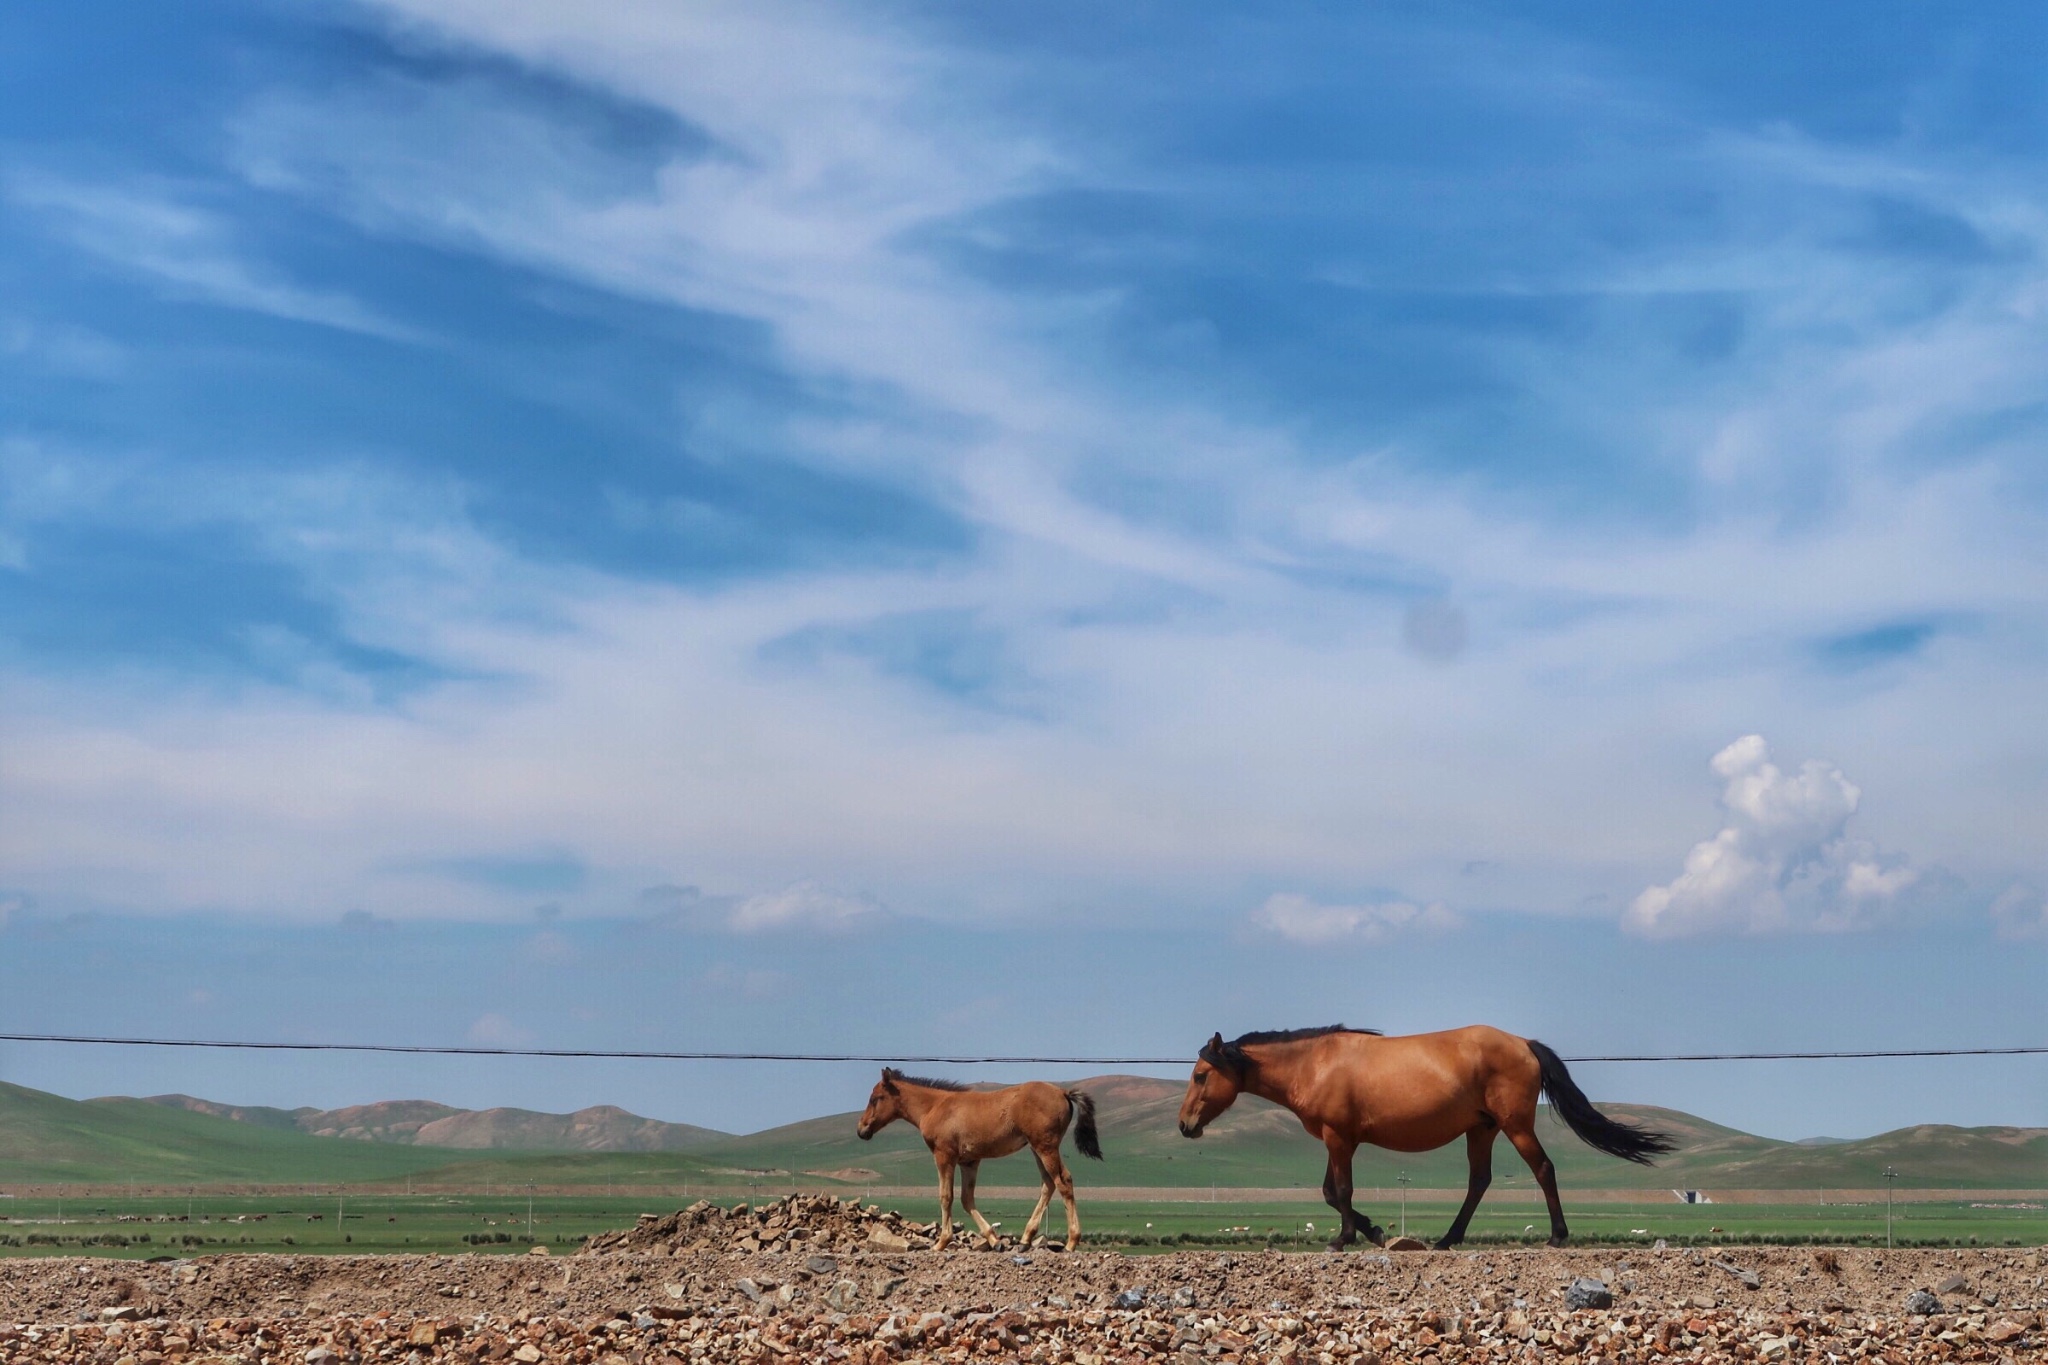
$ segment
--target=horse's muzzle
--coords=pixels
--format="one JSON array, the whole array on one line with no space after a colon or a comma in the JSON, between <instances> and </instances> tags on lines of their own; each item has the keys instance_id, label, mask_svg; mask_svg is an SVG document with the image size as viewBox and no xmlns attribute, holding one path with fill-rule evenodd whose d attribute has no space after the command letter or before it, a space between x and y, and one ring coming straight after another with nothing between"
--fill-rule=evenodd
<instances>
[{"instance_id":1,"label":"horse's muzzle","mask_svg":"<svg viewBox=\"0 0 2048 1365\"><path fill-rule=\"evenodd\" d=\"M856 1131L857 1136L860 1140L865 1141L871 1140L873 1136L873 1132L863 1127L859 1127Z\"/></svg>"},{"instance_id":2,"label":"horse's muzzle","mask_svg":"<svg viewBox=\"0 0 2048 1365\"><path fill-rule=\"evenodd\" d=\"M1199 1122L1192 1124L1182 1120L1178 1126L1183 1137L1191 1139L1200 1138L1204 1125Z\"/></svg>"}]
</instances>

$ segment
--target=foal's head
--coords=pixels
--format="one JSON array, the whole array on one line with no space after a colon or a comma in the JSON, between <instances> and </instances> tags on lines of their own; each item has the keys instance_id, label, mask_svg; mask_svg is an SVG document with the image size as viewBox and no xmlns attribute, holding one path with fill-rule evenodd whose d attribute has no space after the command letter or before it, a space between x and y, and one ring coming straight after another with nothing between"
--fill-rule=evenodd
<instances>
[{"instance_id":1,"label":"foal's head","mask_svg":"<svg viewBox=\"0 0 2048 1365\"><path fill-rule=\"evenodd\" d=\"M859 1139L868 1140L884 1126L903 1116L900 1091L896 1083L903 1079L902 1073L892 1068L884 1068L880 1079L872 1091L856 1131Z\"/></svg>"},{"instance_id":2,"label":"foal's head","mask_svg":"<svg viewBox=\"0 0 2048 1365\"><path fill-rule=\"evenodd\" d=\"M1243 1058L1217 1034L1200 1050L1179 1115L1179 1129L1184 1137L1198 1138L1209 1122L1229 1107L1238 1096L1243 1080Z\"/></svg>"}]
</instances>

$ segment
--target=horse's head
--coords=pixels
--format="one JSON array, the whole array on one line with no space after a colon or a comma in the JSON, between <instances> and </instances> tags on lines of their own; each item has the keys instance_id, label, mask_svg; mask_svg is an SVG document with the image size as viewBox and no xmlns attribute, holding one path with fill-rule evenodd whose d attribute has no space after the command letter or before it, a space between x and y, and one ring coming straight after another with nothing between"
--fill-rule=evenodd
<instances>
[{"instance_id":1,"label":"horse's head","mask_svg":"<svg viewBox=\"0 0 2048 1365\"><path fill-rule=\"evenodd\" d=\"M902 1073L892 1068L884 1068L881 1078L872 1090L856 1131L859 1139L870 1140L878 1130L902 1116L901 1097L897 1082L902 1079Z\"/></svg>"},{"instance_id":2,"label":"horse's head","mask_svg":"<svg viewBox=\"0 0 2048 1365\"><path fill-rule=\"evenodd\" d=\"M1242 1059L1233 1055L1218 1032L1200 1051L1179 1115L1179 1130L1185 1138L1198 1138L1213 1119L1231 1106L1239 1094L1243 1080Z\"/></svg>"}]
</instances>

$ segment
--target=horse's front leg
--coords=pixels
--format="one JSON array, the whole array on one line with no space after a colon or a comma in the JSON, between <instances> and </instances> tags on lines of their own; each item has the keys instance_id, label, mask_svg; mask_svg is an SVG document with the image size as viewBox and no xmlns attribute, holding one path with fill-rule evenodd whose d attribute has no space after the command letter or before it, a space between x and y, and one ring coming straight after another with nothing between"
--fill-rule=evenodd
<instances>
[{"instance_id":1,"label":"horse's front leg","mask_svg":"<svg viewBox=\"0 0 2048 1365\"><path fill-rule=\"evenodd\" d=\"M1354 1240L1354 1228L1375 1245L1384 1245L1384 1231L1372 1224L1369 1218L1357 1212L1352 1204L1354 1188L1352 1170L1357 1143L1333 1134L1326 1138L1328 1163L1323 1190L1325 1200L1339 1215L1339 1229L1327 1249L1340 1252Z\"/></svg>"},{"instance_id":2,"label":"horse's front leg","mask_svg":"<svg viewBox=\"0 0 2048 1365\"><path fill-rule=\"evenodd\" d=\"M938 1170L941 1211L938 1227L935 1249L944 1249L951 1240L953 1229L952 1215L954 1194L955 1159L951 1154L935 1148L934 1155Z\"/></svg>"},{"instance_id":3,"label":"horse's front leg","mask_svg":"<svg viewBox=\"0 0 2048 1365\"><path fill-rule=\"evenodd\" d=\"M978 1210L975 1198L979 1161L963 1161L960 1166L962 1206L978 1228L988 1246L993 1247L998 1244L998 1239L992 1226Z\"/></svg>"},{"instance_id":4,"label":"horse's front leg","mask_svg":"<svg viewBox=\"0 0 2048 1365\"><path fill-rule=\"evenodd\" d=\"M1468 1193L1449 1230L1434 1246L1439 1250L1446 1250L1463 1241L1471 1218L1491 1182L1491 1152L1498 1130L1490 1121L1483 1121L1481 1125L1469 1130L1467 1135L1468 1157Z\"/></svg>"}]
</instances>

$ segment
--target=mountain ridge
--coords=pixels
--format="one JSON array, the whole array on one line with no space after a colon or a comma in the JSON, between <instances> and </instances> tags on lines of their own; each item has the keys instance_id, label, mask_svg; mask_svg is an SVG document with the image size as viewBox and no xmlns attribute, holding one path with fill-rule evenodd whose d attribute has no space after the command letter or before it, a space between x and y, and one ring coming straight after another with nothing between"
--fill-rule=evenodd
<instances>
[{"instance_id":1,"label":"mountain ridge","mask_svg":"<svg viewBox=\"0 0 2048 1365\"><path fill-rule=\"evenodd\" d=\"M462 1150L580 1152L680 1152L733 1136L718 1130L645 1118L613 1105L594 1105L564 1115L509 1107L469 1110L425 1100L382 1101L327 1110L307 1106L289 1110L264 1106L235 1106L181 1094L142 1097L141 1102L274 1129L288 1129L317 1137ZM108 1097L87 1103L103 1103L128 1097Z\"/></svg>"}]
</instances>

